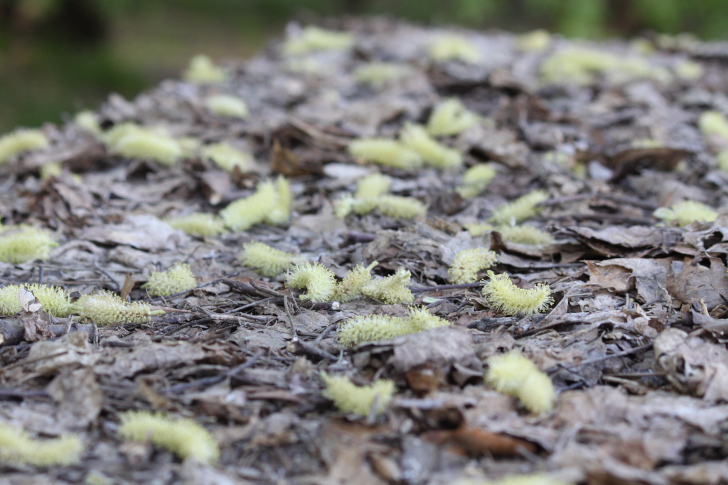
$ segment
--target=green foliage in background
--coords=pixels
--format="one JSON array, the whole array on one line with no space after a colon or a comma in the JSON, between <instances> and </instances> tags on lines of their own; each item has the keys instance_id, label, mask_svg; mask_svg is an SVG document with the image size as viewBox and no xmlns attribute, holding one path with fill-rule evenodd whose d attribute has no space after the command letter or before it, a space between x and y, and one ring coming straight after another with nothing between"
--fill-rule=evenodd
<instances>
[{"instance_id":1,"label":"green foliage in background","mask_svg":"<svg viewBox=\"0 0 728 485\"><path fill-rule=\"evenodd\" d=\"M217 59L250 55L262 46L267 38L279 34L286 22L292 19L307 21L327 16L386 14L428 24L460 24L470 28L496 28L518 32L543 28L572 37L601 38L612 36L628 37L650 30L662 33L692 32L705 39L725 38L728 31L728 0L447 0L251 0L115 0L111 1L79 0L0 0L0 96L3 106L0 110L0 134L18 125L36 126L45 121L57 122L61 113L72 113L82 108L95 108L111 91L130 97L166 77L176 76L193 54L205 53Z\"/></svg>"}]
</instances>

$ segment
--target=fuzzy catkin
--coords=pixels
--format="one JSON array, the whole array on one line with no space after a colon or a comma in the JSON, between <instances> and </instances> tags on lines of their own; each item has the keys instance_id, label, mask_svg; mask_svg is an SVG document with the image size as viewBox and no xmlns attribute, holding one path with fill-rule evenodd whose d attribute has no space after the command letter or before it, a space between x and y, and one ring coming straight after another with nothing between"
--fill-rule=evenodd
<instances>
[{"instance_id":1,"label":"fuzzy catkin","mask_svg":"<svg viewBox=\"0 0 728 485\"><path fill-rule=\"evenodd\" d=\"M337 284L332 299L341 303L345 303L359 297L361 293L362 288L372 281L371 271L378 263L375 261L366 267L359 265L347 273L343 280Z\"/></svg>"},{"instance_id":2,"label":"fuzzy catkin","mask_svg":"<svg viewBox=\"0 0 728 485\"><path fill-rule=\"evenodd\" d=\"M348 145L348 151L354 157L371 163L403 169L414 169L419 168L422 164L422 158L417 152L397 141L389 139L379 138L371 138L367 139L355 140Z\"/></svg>"},{"instance_id":3,"label":"fuzzy catkin","mask_svg":"<svg viewBox=\"0 0 728 485\"><path fill-rule=\"evenodd\" d=\"M254 241L244 244L238 259L246 266L251 267L264 276L273 277L286 271L292 264L294 260L294 255L271 247L261 242Z\"/></svg>"},{"instance_id":4,"label":"fuzzy catkin","mask_svg":"<svg viewBox=\"0 0 728 485\"><path fill-rule=\"evenodd\" d=\"M118 432L121 437L128 440L142 442L149 441L174 453L184 459L191 459L203 464L214 464L219 458L219 447L213 436L202 426L191 419L177 419L159 414L154 414L142 411L130 411L121 414L121 423Z\"/></svg>"},{"instance_id":5,"label":"fuzzy catkin","mask_svg":"<svg viewBox=\"0 0 728 485\"><path fill-rule=\"evenodd\" d=\"M403 268L400 268L394 275L376 280L373 280L361 288L361 293L368 298L380 301L386 304L411 303L415 298L408 287L411 277L411 273Z\"/></svg>"},{"instance_id":6,"label":"fuzzy catkin","mask_svg":"<svg viewBox=\"0 0 728 485\"><path fill-rule=\"evenodd\" d=\"M498 207L489 218L489 222L496 224L509 225L521 222L536 215L541 210L536 206L548 199L548 195L545 191L535 190L511 202Z\"/></svg>"},{"instance_id":7,"label":"fuzzy catkin","mask_svg":"<svg viewBox=\"0 0 728 485\"><path fill-rule=\"evenodd\" d=\"M56 242L47 231L27 225L20 225L18 226L0 226L0 261L14 264L18 264L37 259L45 259L49 257L51 249L59 245Z\"/></svg>"},{"instance_id":8,"label":"fuzzy catkin","mask_svg":"<svg viewBox=\"0 0 728 485\"><path fill-rule=\"evenodd\" d=\"M289 288L306 289L306 294L299 296L303 300L308 300L312 302L323 302L330 301L334 293L336 286L335 275L329 269L318 263L303 263L294 267L289 273L287 277L287 285Z\"/></svg>"},{"instance_id":9,"label":"fuzzy catkin","mask_svg":"<svg viewBox=\"0 0 728 485\"><path fill-rule=\"evenodd\" d=\"M189 235L196 236L205 236L212 237L217 236L225 232L225 226L224 221L220 218L211 214L203 213L193 213L182 216L176 216L166 219L165 222L175 229L180 229Z\"/></svg>"},{"instance_id":10,"label":"fuzzy catkin","mask_svg":"<svg viewBox=\"0 0 728 485\"><path fill-rule=\"evenodd\" d=\"M387 315L368 315L356 317L348 320L341 325L338 332L338 340L341 345L348 347L352 347L365 342L384 340L449 325L448 321L431 314L425 309L413 309L407 317L394 317Z\"/></svg>"},{"instance_id":11,"label":"fuzzy catkin","mask_svg":"<svg viewBox=\"0 0 728 485\"><path fill-rule=\"evenodd\" d=\"M373 410L376 415L382 414L388 406L395 391L395 385L394 381L380 379L367 386L357 386L344 376L332 376L322 373L322 377L326 385L324 396L332 400L340 411L367 417Z\"/></svg>"},{"instance_id":12,"label":"fuzzy catkin","mask_svg":"<svg viewBox=\"0 0 728 485\"><path fill-rule=\"evenodd\" d=\"M506 273L495 275L492 271L488 271L489 281L485 283L482 292L489 304L496 310L505 315L516 315L520 313L527 315L532 315L540 313L546 309L553 301L550 288L545 284L538 284L529 289L521 289L515 285Z\"/></svg>"},{"instance_id":13,"label":"fuzzy catkin","mask_svg":"<svg viewBox=\"0 0 728 485\"><path fill-rule=\"evenodd\" d=\"M448 271L451 281L456 284L468 283L472 283L476 281L478 272L489 268L495 264L497 260L497 254L489 249L483 248L473 248L459 251L455 256Z\"/></svg>"},{"instance_id":14,"label":"fuzzy catkin","mask_svg":"<svg viewBox=\"0 0 728 485\"><path fill-rule=\"evenodd\" d=\"M188 264L176 263L171 268L161 273L156 271L151 273L146 284L142 285L142 288L146 288L148 292L151 296L166 296L191 290L197 286L197 281Z\"/></svg>"},{"instance_id":15,"label":"fuzzy catkin","mask_svg":"<svg viewBox=\"0 0 728 485\"><path fill-rule=\"evenodd\" d=\"M537 414L551 410L556 397L555 389L549 377L538 369L534 363L517 351L512 351L506 354L495 356L488 359L488 370L486 374L485 381L499 392L516 397L521 400L528 410Z\"/></svg>"},{"instance_id":16,"label":"fuzzy catkin","mask_svg":"<svg viewBox=\"0 0 728 485\"><path fill-rule=\"evenodd\" d=\"M446 146L438 142L429 135L424 127L407 123L400 133L400 141L405 145L419 154L427 165L438 168L449 169L454 169L458 168L462 165L463 159L462 155L456 150Z\"/></svg>"},{"instance_id":17,"label":"fuzzy catkin","mask_svg":"<svg viewBox=\"0 0 728 485\"><path fill-rule=\"evenodd\" d=\"M78 463L83 452L83 443L77 435L63 435L58 438L41 440L32 438L24 431L5 423L0 423L0 462L12 465L28 465L41 467L52 466L66 466Z\"/></svg>"},{"instance_id":18,"label":"fuzzy catkin","mask_svg":"<svg viewBox=\"0 0 728 485\"><path fill-rule=\"evenodd\" d=\"M71 311L71 307L67 291L62 288L54 286L34 284L24 284L22 285L8 285L0 288L0 315L12 315L22 310L22 305L18 297L18 293L20 289L25 289L32 292L41 304L44 311L49 314L60 318L68 316Z\"/></svg>"},{"instance_id":19,"label":"fuzzy catkin","mask_svg":"<svg viewBox=\"0 0 728 485\"><path fill-rule=\"evenodd\" d=\"M156 315L163 314L164 310L152 311L151 306L145 303L140 302L128 303L115 294L107 293L100 293L91 295L84 295L73 305L74 309L74 313L79 313L83 319L92 321L98 325L106 325L119 323L124 324L131 324L146 323L150 321L152 316Z\"/></svg>"}]
</instances>

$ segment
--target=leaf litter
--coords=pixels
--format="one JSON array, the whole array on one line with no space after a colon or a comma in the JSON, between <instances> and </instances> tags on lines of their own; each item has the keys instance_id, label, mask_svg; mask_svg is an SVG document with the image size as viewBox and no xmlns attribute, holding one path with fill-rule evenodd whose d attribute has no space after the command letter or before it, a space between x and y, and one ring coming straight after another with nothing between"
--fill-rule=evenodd
<instances>
[{"instance_id":1,"label":"leaf litter","mask_svg":"<svg viewBox=\"0 0 728 485\"><path fill-rule=\"evenodd\" d=\"M598 44L539 34L538 45L512 34L421 27L383 18L328 20L316 31L294 24L262 54L246 61L195 61L186 80L169 80L129 101L113 94L100 109L62 125L44 125L42 145L8 144L0 168L0 285L25 285L0 321L0 421L8 440L0 442L0 466L6 483L405 483L409 484L488 483L518 474L529 483L727 483L728 359L725 334L728 329L728 231L725 121L728 110L724 46L701 42L665 44L653 39ZM342 343L338 332L350 322L377 322L391 338ZM61 317L45 312L32 284L62 287L70 298ZM452 282L450 266L462 250L493 251L492 262L459 268L468 282ZM188 266L195 280L148 294L161 271ZM60 439L74 442L66 455L22 458L33 442L50 447ZM503 370L495 388L485 377L506 354L525 359L522 367ZM245 163L220 164L206 147L220 145ZM289 286L294 263L322 269ZM235 99L234 114L209 107L208 99ZM424 330L412 333L383 327L415 319ZM496 300L482 287L498 276L506 282ZM33 252L38 239L21 239L28 226L42 230L42 247ZM198 436L194 453L176 443L176 436ZM520 296L540 291L538 304L519 307ZM131 441L123 427L129 416L140 416ZM241 253L253 243L271 248L254 257ZM223 209L238 202L235 223ZM93 299L103 308L96 314L84 306ZM386 140L377 144L348 148L367 139ZM186 423L183 431L158 423ZM326 381L346 383L331 392ZM336 209L352 202L355 212Z\"/></svg>"}]
</instances>

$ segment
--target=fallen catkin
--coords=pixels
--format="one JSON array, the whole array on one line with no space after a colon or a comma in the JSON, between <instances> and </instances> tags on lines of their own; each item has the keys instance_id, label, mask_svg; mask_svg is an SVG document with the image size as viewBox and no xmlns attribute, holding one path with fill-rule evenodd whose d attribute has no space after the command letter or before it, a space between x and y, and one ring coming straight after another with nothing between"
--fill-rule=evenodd
<instances>
[{"instance_id":1,"label":"fallen catkin","mask_svg":"<svg viewBox=\"0 0 728 485\"><path fill-rule=\"evenodd\" d=\"M521 289L515 285L506 273L495 275L492 271L488 271L489 281L485 283L482 293L492 308L506 315L516 315L520 313L527 315L532 315L537 314L545 310L553 301L550 288L547 284L538 284L534 287L530 289Z\"/></svg>"},{"instance_id":2,"label":"fallen catkin","mask_svg":"<svg viewBox=\"0 0 728 485\"><path fill-rule=\"evenodd\" d=\"M472 283L478 280L477 275L479 271L487 269L494 265L497 260L497 254L489 249L483 248L473 248L460 251L456 254L448 271L451 281L456 284L468 283Z\"/></svg>"},{"instance_id":3,"label":"fallen catkin","mask_svg":"<svg viewBox=\"0 0 728 485\"><path fill-rule=\"evenodd\" d=\"M411 273L403 268L401 268L393 275L372 281L362 287L361 293L368 298L380 301L386 304L411 303L415 298L408 287L411 277Z\"/></svg>"},{"instance_id":4,"label":"fallen catkin","mask_svg":"<svg viewBox=\"0 0 728 485\"><path fill-rule=\"evenodd\" d=\"M305 289L307 293L300 296L301 300L308 300L312 302L325 302L330 301L334 293L336 286L335 275L329 269L318 263L313 264L306 262L296 266L291 270L287 276L287 286L290 288Z\"/></svg>"},{"instance_id":5,"label":"fallen catkin","mask_svg":"<svg viewBox=\"0 0 728 485\"><path fill-rule=\"evenodd\" d=\"M197 286L197 281L188 264L176 263L165 272L152 272L149 277L148 282L141 286L147 289L150 296L166 296L191 290Z\"/></svg>"},{"instance_id":6,"label":"fallen catkin","mask_svg":"<svg viewBox=\"0 0 728 485\"><path fill-rule=\"evenodd\" d=\"M347 273L343 280L337 284L331 300L343 303L348 302L360 296L362 288L371 282L372 279L371 270L379 263L375 261L366 267L359 265Z\"/></svg>"},{"instance_id":7,"label":"fallen catkin","mask_svg":"<svg viewBox=\"0 0 728 485\"><path fill-rule=\"evenodd\" d=\"M573 485L573 482L560 480L552 477L546 474L535 474L511 475L495 480L476 480L470 479L460 480L454 483L454 485Z\"/></svg>"},{"instance_id":8,"label":"fallen catkin","mask_svg":"<svg viewBox=\"0 0 728 485\"><path fill-rule=\"evenodd\" d=\"M326 385L323 395L333 401L337 408L343 412L355 414L362 416L369 416L372 411L378 415L383 413L388 406L395 391L395 383L390 380L380 379L367 386L358 386L354 384L345 376L331 376L322 372L322 377Z\"/></svg>"},{"instance_id":9,"label":"fallen catkin","mask_svg":"<svg viewBox=\"0 0 728 485\"><path fill-rule=\"evenodd\" d=\"M548 199L548 195L545 191L536 190L519 198L512 202L503 205L495 210L489 219L490 222L496 224L510 225L521 222L536 215L541 210L536 206Z\"/></svg>"},{"instance_id":10,"label":"fallen catkin","mask_svg":"<svg viewBox=\"0 0 728 485\"><path fill-rule=\"evenodd\" d=\"M150 321L152 316L164 314L164 310L152 310L150 305L140 302L129 303L114 294L108 293L100 293L91 295L84 295L77 302L73 304L73 313L79 313L83 319L92 321L98 325L106 325L119 323L126 324L131 324L146 323Z\"/></svg>"},{"instance_id":11,"label":"fallen catkin","mask_svg":"<svg viewBox=\"0 0 728 485\"><path fill-rule=\"evenodd\" d=\"M220 94L216 95L212 95L205 98L205 105L208 110L217 115L226 117L245 119L248 115L248 109L245 101L235 96Z\"/></svg>"},{"instance_id":12,"label":"fallen catkin","mask_svg":"<svg viewBox=\"0 0 728 485\"><path fill-rule=\"evenodd\" d=\"M357 186L357 190L355 194L355 198L360 199L369 199L378 197L388 192L392 182L392 177L378 173L374 173L366 176L359 180Z\"/></svg>"},{"instance_id":13,"label":"fallen catkin","mask_svg":"<svg viewBox=\"0 0 728 485\"><path fill-rule=\"evenodd\" d=\"M209 159L216 163L219 167L228 172L232 172L237 167L242 173L250 170L254 162L253 157L248 153L238 149L226 143L218 143L209 145L203 147L200 152L201 157Z\"/></svg>"},{"instance_id":14,"label":"fallen catkin","mask_svg":"<svg viewBox=\"0 0 728 485\"><path fill-rule=\"evenodd\" d=\"M118 432L123 439L141 442L149 441L174 453L182 459L190 459L203 464L213 464L219 460L219 447L213 436L202 426L190 419L178 419L142 411L138 412L131 411L120 414L121 422Z\"/></svg>"},{"instance_id":15,"label":"fallen catkin","mask_svg":"<svg viewBox=\"0 0 728 485\"><path fill-rule=\"evenodd\" d=\"M183 74L184 79L190 82L205 84L216 84L225 81L228 77L227 71L223 68L214 64L212 60L208 57L203 55L198 55L192 58L187 69Z\"/></svg>"},{"instance_id":16,"label":"fallen catkin","mask_svg":"<svg viewBox=\"0 0 728 485\"><path fill-rule=\"evenodd\" d=\"M462 165L463 159L462 155L456 150L441 144L430 136L425 128L421 126L407 123L400 133L400 141L405 145L419 154L423 161L428 165L436 168L451 169L457 169Z\"/></svg>"},{"instance_id":17,"label":"fallen catkin","mask_svg":"<svg viewBox=\"0 0 728 485\"><path fill-rule=\"evenodd\" d=\"M265 222L272 224L283 224L289 220L292 201L292 195L288 181L283 177L279 177L275 183L269 180L259 183L254 194L249 197L237 200L233 202L220 212L221 217L229 228L236 231L243 231L258 223Z\"/></svg>"},{"instance_id":18,"label":"fallen catkin","mask_svg":"<svg viewBox=\"0 0 728 485\"><path fill-rule=\"evenodd\" d=\"M121 156L132 158L142 158L154 160L164 165L169 166L173 165L180 161L183 157L183 152L178 142L172 137L141 127L134 129L129 128L121 132L121 136L115 135L107 139L107 145L110 151Z\"/></svg>"},{"instance_id":19,"label":"fallen catkin","mask_svg":"<svg viewBox=\"0 0 728 485\"><path fill-rule=\"evenodd\" d=\"M0 462L12 465L27 465L43 467L48 466L66 466L78 463L83 452L83 444L80 438L74 435L63 435L55 439L38 440L32 438L24 431L5 423L0 423Z\"/></svg>"},{"instance_id":20,"label":"fallen catkin","mask_svg":"<svg viewBox=\"0 0 728 485\"><path fill-rule=\"evenodd\" d=\"M427 130L430 135L435 136L449 136L459 134L473 126L479 122L478 116L466 109L458 98L452 98L443 101L436 106L429 118L427 125Z\"/></svg>"},{"instance_id":21,"label":"fallen catkin","mask_svg":"<svg viewBox=\"0 0 728 485\"><path fill-rule=\"evenodd\" d=\"M489 164L478 164L468 169L463 176L462 185L455 190L464 198L471 198L480 194L490 183L496 174L496 170Z\"/></svg>"},{"instance_id":22,"label":"fallen catkin","mask_svg":"<svg viewBox=\"0 0 728 485\"><path fill-rule=\"evenodd\" d=\"M59 245L56 242L47 231L27 225L21 225L17 226L0 226L0 262L5 262L13 264L18 264L37 259L45 259L49 257L51 249Z\"/></svg>"},{"instance_id":23,"label":"fallen catkin","mask_svg":"<svg viewBox=\"0 0 728 485\"><path fill-rule=\"evenodd\" d=\"M395 140L380 138L371 138L353 141L348 146L348 150L351 155L366 162L375 163L380 165L403 169L415 169L421 167L422 163L422 158L416 151Z\"/></svg>"},{"instance_id":24,"label":"fallen catkin","mask_svg":"<svg viewBox=\"0 0 728 485\"><path fill-rule=\"evenodd\" d=\"M296 258L294 255L271 247L263 243L255 241L244 244L238 259L246 266L254 268L257 272L265 276L274 277L288 270Z\"/></svg>"},{"instance_id":25,"label":"fallen catkin","mask_svg":"<svg viewBox=\"0 0 728 485\"><path fill-rule=\"evenodd\" d=\"M34 284L25 284L23 285L8 285L0 288L0 315L12 315L22 310L22 305L18 297L18 293L20 289L31 291L41 304L44 311L49 314L60 318L68 316L72 310L67 291L62 288L54 286Z\"/></svg>"},{"instance_id":26,"label":"fallen catkin","mask_svg":"<svg viewBox=\"0 0 728 485\"><path fill-rule=\"evenodd\" d=\"M19 130L12 133L9 133L0 137L0 164L4 163L17 154L42 148L48 146L48 140L42 130Z\"/></svg>"},{"instance_id":27,"label":"fallen catkin","mask_svg":"<svg viewBox=\"0 0 728 485\"><path fill-rule=\"evenodd\" d=\"M697 201L686 200L675 204L669 208L658 208L653 215L657 218L662 219L669 223L675 223L680 226L685 226L693 222L711 222L717 219L718 213L710 207Z\"/></svg>"},{"instance_id":28,"label":"fallen catkin","mask_svg":"<svg viewBox=\"0 0 728 485\"><path fill-rule=\"evenodd\" d=\"M327 30L314 26L307 26L295 35L288 38L284 43L282 47L284 53L288 55L300 55L318 51L335 50L345 50L353 46L355 40L352 33Z\"/></svg>"},{"instance_id":29,"label":"fallen catkin","mask_svg":"<svg viewBox=\"0 0 728 485\"><path fill-rule=\"evenodd\" d=\"M352 347L365 342L384 340L400 336L449 325L448 321L431 314L425 309L415 309L410 311L410 315L406 317L394 317L386 315L369 315L356 317L346 321L339 327L338 338L340 344L347 347Z\"/></svg>"},{"instance_id":30,"label":"fallen catkin","mask_svg":"<svg viewBox=\"0 0 728 485\"><path fill-rule=\"evenodd\" d=\"M548 376L537 368L534 363L517 351L513 351L506 354L492 357L488 359L488 371L484 380L498 391L518 398L529 411L538 414L548 411L552 409L556 398L555 390L552 382Z\"/></svg>"},{"instance_id":31,"label":"fallen catkin","mask_svg":"<svg viewBox=\"0 0 728 485\"><path fill-rule=\"evenodd\" d=\"M225 226L224 221L220 218L211 214L203 213L192 213L187 215L170 217L164 221L175 229L179 229L192 236L203 236L212 237L217 236L225 232Z\"/></svg>"}]
</instances>

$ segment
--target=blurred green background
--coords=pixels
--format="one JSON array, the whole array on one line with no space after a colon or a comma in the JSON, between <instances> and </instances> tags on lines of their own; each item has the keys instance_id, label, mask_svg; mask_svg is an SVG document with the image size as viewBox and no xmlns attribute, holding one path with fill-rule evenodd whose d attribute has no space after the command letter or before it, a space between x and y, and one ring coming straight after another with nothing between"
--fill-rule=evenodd
<instances>
[{"instance_id":1,"label":"blurred green background","mask_svg":"<svg viewBox=\"0 0 728 485\"><path fill-rule=\"evenodd\" d=\"M499 28L520 32L543 28L573 37L603 38L609 36L629 37L647 31L666 33L692 32L705 39L725 38L728 28L728 0L300 0L0 0L0 134L18 125L36 126L45 121L58 122L66 114L85 108L95 108L111 91L130 97L168 77L177 76L193 54L204 53L215 58L250 56L272 36L279 35L286 21L349 14L388 14L427 24L459 24L475 28Z\"/></svg>"}]
</instances>

